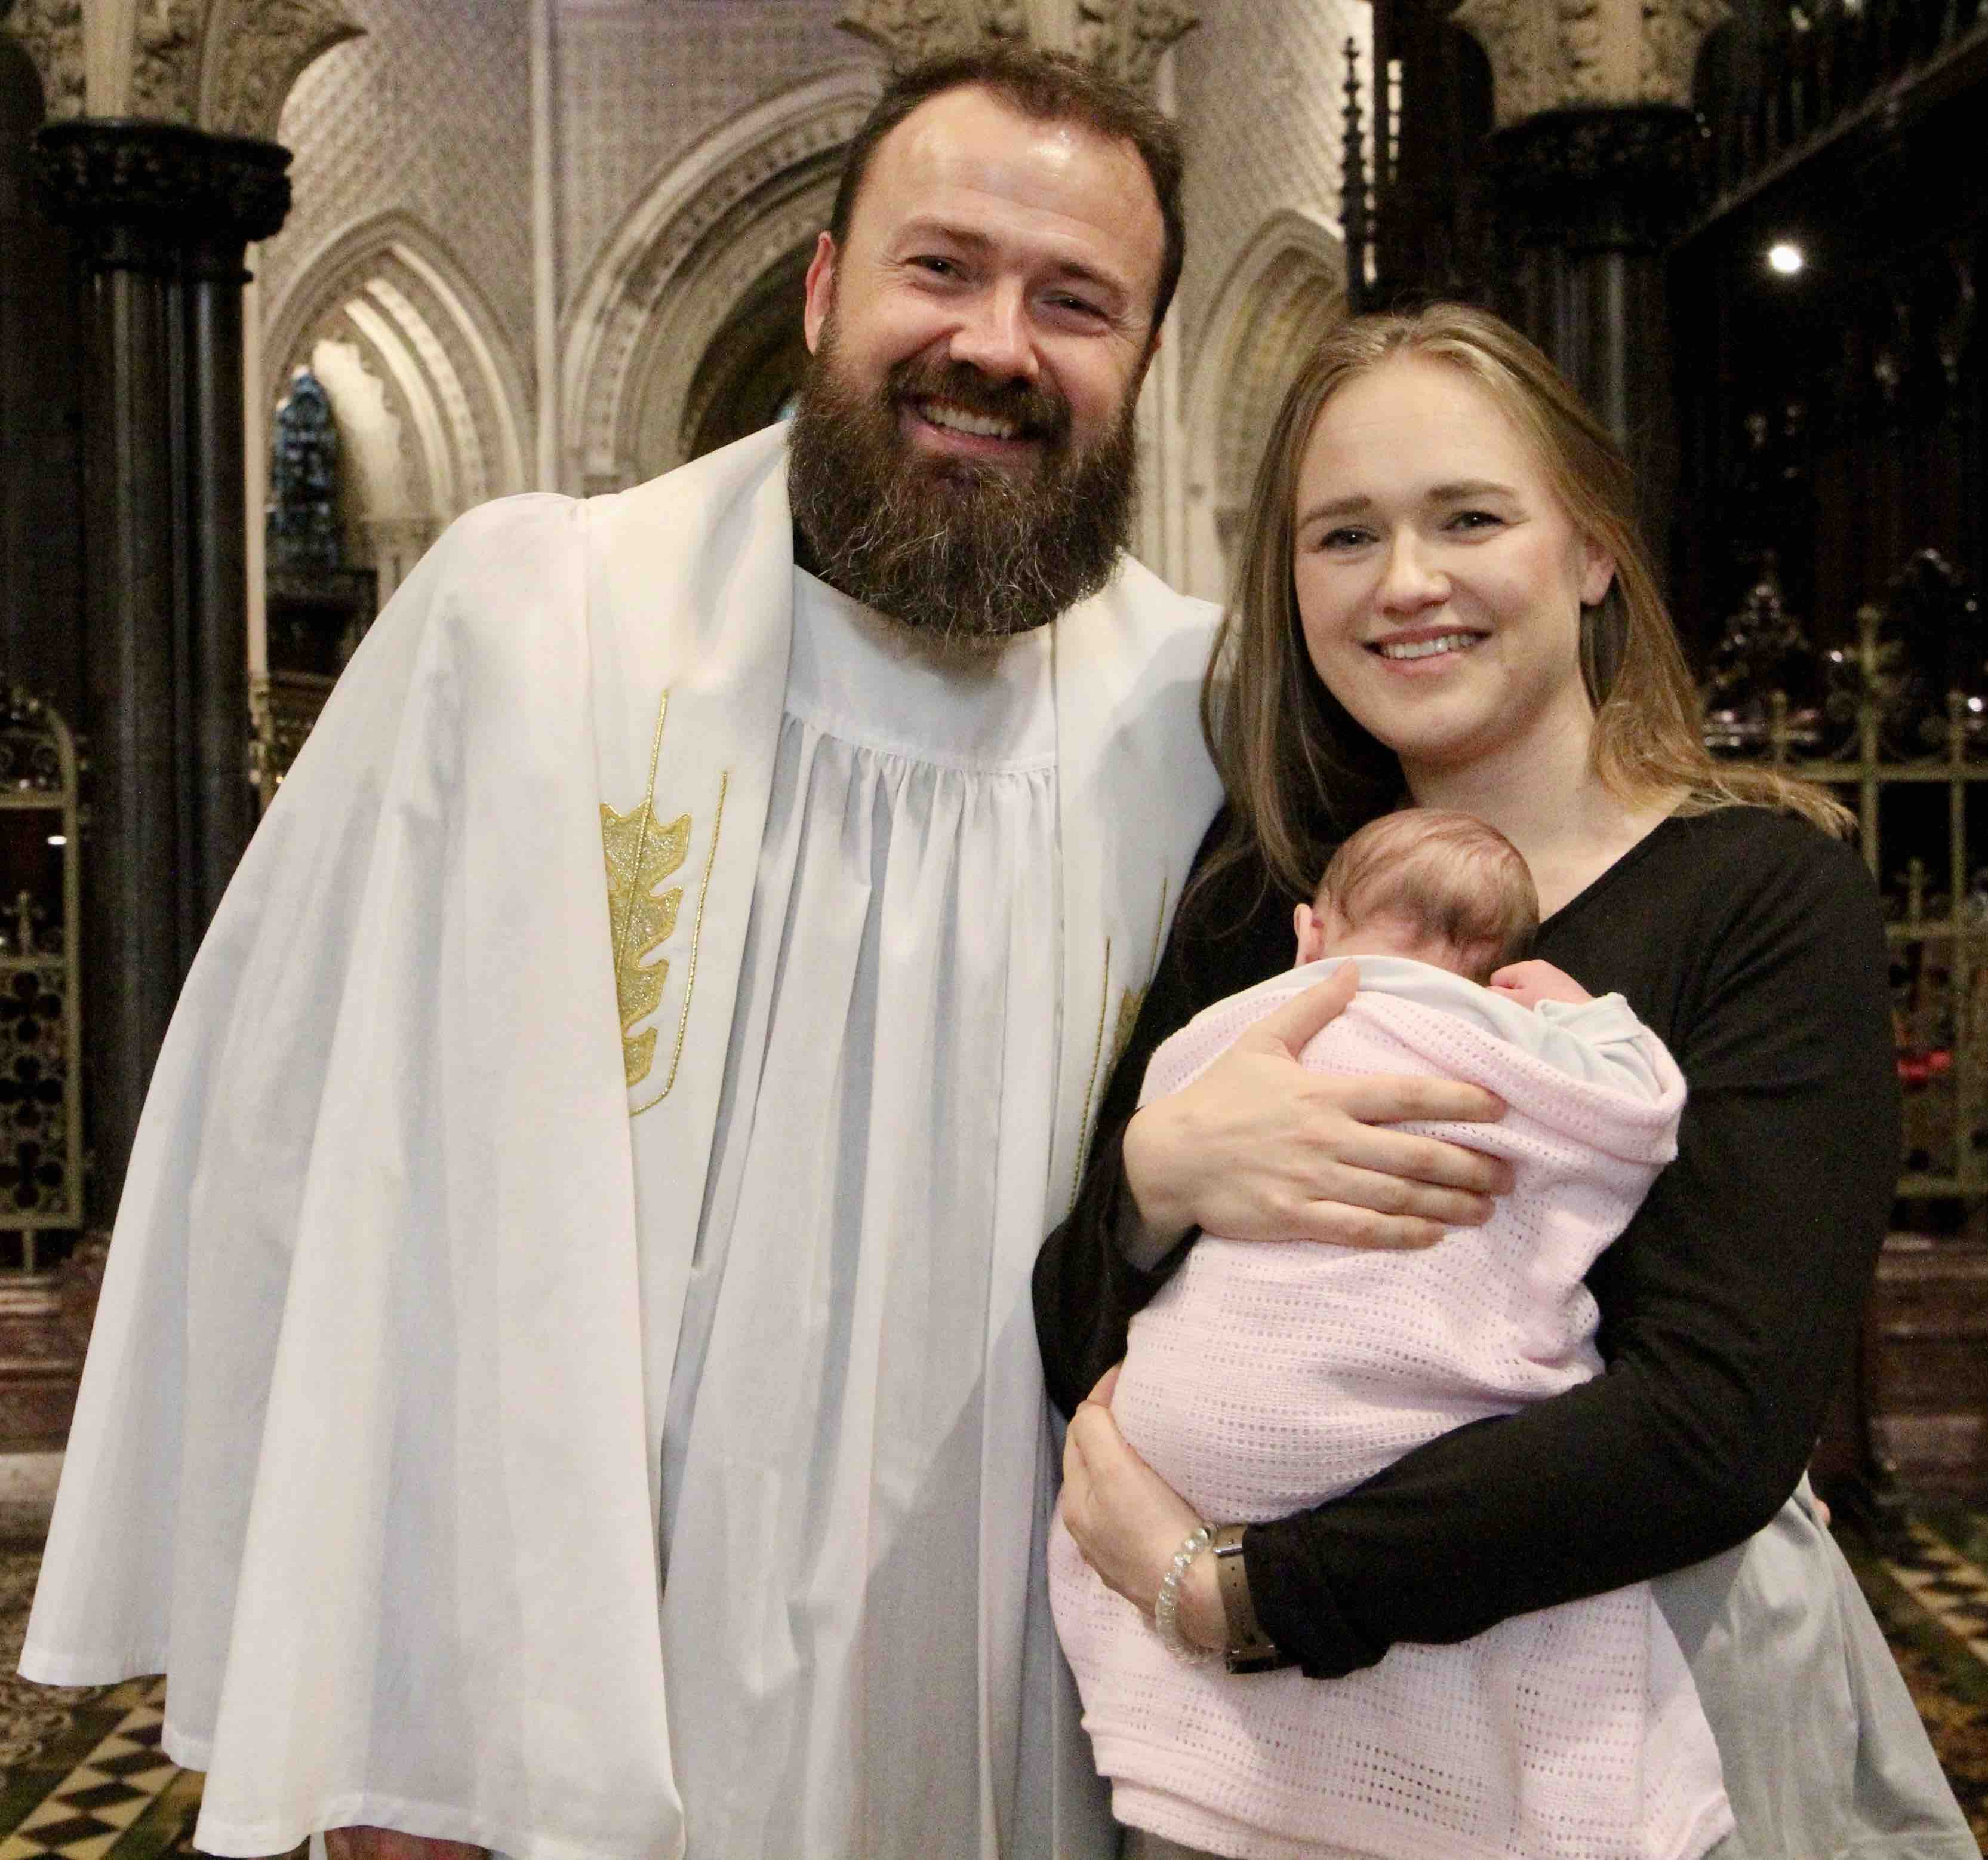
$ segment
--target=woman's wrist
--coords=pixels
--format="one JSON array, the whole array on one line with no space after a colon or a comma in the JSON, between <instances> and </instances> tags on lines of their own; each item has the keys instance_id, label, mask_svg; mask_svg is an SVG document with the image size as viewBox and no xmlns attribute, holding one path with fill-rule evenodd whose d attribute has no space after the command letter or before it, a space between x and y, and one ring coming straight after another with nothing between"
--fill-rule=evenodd
<instances>
[{"instance_id":1,"label":"woman's wrist","mask_svg":"<svg viewBox=\"0 0 1988 1860\"><path fill-rule=\"evenodd\" d=\"M1167 1152L1162 1116L1165 1100L1138 1111L1126 1127L1121 1147L1124 1183L1119 1197L1116 1239L1121 1256L1138 1269L1149 1271L1184 1237L1193 1224L1192 1213L1169 1196L1164 1176L1164 1160Z\"/></svg>"},{"instance_id":2,"label":"woman's wrist","mask_svg":"<svg viewBox=\"0 0 1988 1860\"><path fill-rule=\"evenodd\" d=\"M1228 1643L1228 1631L1215 1560L1212 1554L1205 1554L1197 1556L1178 1586L1176 1622L1182 1637L1195 1646L1212 1651L1225 1651Z\"/></svg>"}]
</instances>

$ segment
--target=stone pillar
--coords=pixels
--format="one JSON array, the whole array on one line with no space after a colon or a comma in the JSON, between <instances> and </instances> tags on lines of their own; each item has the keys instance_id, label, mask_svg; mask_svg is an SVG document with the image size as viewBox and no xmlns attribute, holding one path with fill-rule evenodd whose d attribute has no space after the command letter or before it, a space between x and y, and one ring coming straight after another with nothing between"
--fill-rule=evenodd
<instances>
[{"instance_id":1,"label":"stone pillar","mask_svg":"<svg viewBox=\"0 0 1988 1860\"><path fill-rule=\"evenodd\" d=\"M289 210L288 152L276 144L158 122L79 119L48 124L37 138L41 180L51 215L74 231L87 276L85 443L86 661L93 778L83 918L91 1010L86 1021L90 1142L97 1162L88 1199L90 1226L108 1226L153 1063L188 966L255 819L248 762L242 294L245 242L275 233Z\"/></svg>"},{"instance_id":2,"label":"stone pillar","mask_svg":"<svg viewBox=\"0 0 1988 1860\"><path fill-rule=\"evenodd\" d=\"M1506 307L1577 385L1623 445L1637 473L1648 534L1660 554L1666 539L1676 452L1662 253L1696 204L1699 126L1691 106L1692 73L1700 45L1728 11L1726 0L1466 0L1452 18L1484 47L1493 73L1496 126L1489 140L1493 208L1504 248L1515 255Z\"/></svg>"},{"instance_id":3,"label":"stone pillar","mask_svg":"<svg viewBox=\"0 0 1988 1860\"><path fill-rule=\"evenodd\" d=\"M1665 546L1678 465L1664 254L1696 199L1695 164L1700 132L1695 115L1683 108L1653 105L1552 110L1495 132L1490 140L1496 215L1504 245L1515 256L1509 303L1516 320L1572 380L1624 448L1635 472L1646 536L1660 553Z\"/></svg>"}]
</instances>

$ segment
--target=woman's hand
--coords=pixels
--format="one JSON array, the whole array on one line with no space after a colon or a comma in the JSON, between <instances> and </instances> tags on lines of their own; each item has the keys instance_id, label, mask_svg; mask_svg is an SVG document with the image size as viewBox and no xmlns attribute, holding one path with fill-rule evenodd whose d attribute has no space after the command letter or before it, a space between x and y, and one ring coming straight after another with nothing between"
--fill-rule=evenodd
<instances>
[{"instance_id":1,"label":"woman's hand","mask_svg":"<svg viewBox=\"0 0 1988 1860\"><path fill-rule=\"evenodd\" d=\"M1386 1128L1409 1121L1496 1121L1506 1108L1496 1096L1477 1087L1436 1077L1328 1075L1306 1072L1298 1058L1310 1039L1344 1009L1358 986L1351 962L1249 1029L1193 1084L1140 1110L1128 1124L1122 1148L1126 1179L1142 1225L1126 1249L1138 1263L1149 1264L1193 1226L1238 1239L1306 1239L1368 1248L1415 1248L1434 1244L1449 1228L1483 1224L1492 1212L1491 1197L1510 1192L1510 1165L1452 1144Z\"/></svg>"},{"instance_id":2,"label":"woman's hand","mask_svg":"<svg viewBox=\"0 0 1988 1860\"><path fill-rule=\"evenodd\" d=\"M1107 1585L1150 1615L1170 1561L1202 1520L1126 1444L1109 1408L1120 1368L1108 1371L1077 1409L1067 1432L1060 1514L1081 1552ZM1226 1646L1227 1635L1213 1558L1197 1557L1178 1586L1178 1625L1189 1642L1214 1649Z\"/></svg>"}]
</instances>

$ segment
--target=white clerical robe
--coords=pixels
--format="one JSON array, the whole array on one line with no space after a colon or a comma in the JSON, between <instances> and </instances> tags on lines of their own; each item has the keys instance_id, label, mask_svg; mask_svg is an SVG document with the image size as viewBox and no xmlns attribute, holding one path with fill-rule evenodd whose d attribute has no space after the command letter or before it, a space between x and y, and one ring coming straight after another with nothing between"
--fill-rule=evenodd
<instances>
[{"instance_id":1,"label":"white clerical robe","mask_svg":"<svg viewBox=\"0 0 1988 1860\"><path fill-rule=\"evenodd\" d=\"M788 688L733 1025L707 1209L690 1280L664 1434L664 1669L681 1676L670 1727L692 1852L924 1860L939 1828L950 1848L972 1852L987 1808L1008 1852L1050 1852L1050 1712L989 1713L978 1678L983 1351L994 1261L1043 1233L1060 980L1055 719L1050 634L1026 634L982 664L948 663L911 635L798 571ZM1004 1634L1034 1656L1023 1693L1052 1697L1045 1585L1033 1579Z\"/></svg>"},{"instance_id":2,"label":"white clerical robe","mask_svg":"<svg viewBox=\"0 0 1988 1860\"><path fill-rule=\"evenodd\" d=\"M850 1380L806 1382L807 1342L775 1317L756 1397L742 1334L720 1376L729 1294L694 1294L706 1211L734 1193L722 1247L770 1243L749 1201L779 1134L742 1126L735 1097L719 1128L731 1059L752 1037L762 941L746 968L768 833L781 832L794 582L783 435L756 437L634 492L581 503L543 495L472 513L430 554L369 635L241 867L189 979L154 1074L127 1184L22 1670L69 1683L168 1672L169 1751L209 1774L197 1841L225 1855L279 1852L327 1825L379 1824L475 1842L524 1860L685 1852L685 1804L671 1763L680 1745L696 1774L699 1673L674 1665L705 1542L673 1512L667 1600L660 1563L666 1421L688 1314L703 1334L700 1397L723 1387L789 1455L853 1417ZM1003 1074L993 1100L921 1101L907 1080L871 1080L865 1202L889 1196L891 1121L958 1117L977 1141L1020 1146L994 1171L1007 1197L985 1232L977 1407L976 1560L959 1605L974 1613L973 1670L957 1672L964 1638L927 1671L938 1686L967 1679L976 1696L973 1829L923 1826L931 1852L1080 1856L1111 1850L1066 1682L1033 1690L1037 1555L1054 1476L1029 1307L1029 1272L1042 1223L1060 1216L1117 1030L1144 986L1196 843L1219 795L1198 738L1195 696L1211 615L1125 563L1104 593L1064 615L1045 646L1055 725L1053 1053L1003 1021L994 1063L1035 1064L1046 1097L1026 1138L999 1116L1026 1096ZM820 1661L852 1672L836 1583L857 1578L840 1530L857 1487L832 1454L800 1493L754 1480L699 1482L701 1411L688 1436L682 1498L765 1509L727 1519L727 1537L800 1588L749 1595L735 1577L705 1599L713 1618L756 1604ZM794 1013L807 1012L811 925L780 926ZM810 1718L814 1774L847 1750ZM894 1459L872 1484L909 1515ZM782 1850L693 1848L700 1860Z\"/></svg>"}]
</instances>

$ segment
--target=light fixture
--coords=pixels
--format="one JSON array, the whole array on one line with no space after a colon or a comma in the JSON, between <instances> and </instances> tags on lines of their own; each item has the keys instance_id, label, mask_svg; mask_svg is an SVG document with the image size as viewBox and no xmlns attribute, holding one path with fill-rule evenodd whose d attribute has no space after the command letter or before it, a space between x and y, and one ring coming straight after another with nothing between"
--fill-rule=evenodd
<instances>
[{"instance_id":1,"label":"light fixture","mask_svg":"<svg viewBox=\"0 0 1988 1860\"><path fill-rule=\"evenodd\" d=\"M1767 254L1767 261L1770 269L1780 275L1790 276L1800 272L1806 264L1805 255L1800 246L1787 241L1778 241L1770 247Z\"/></svg>"},{"instance_id":2,"label":"light fixture","mask_svg":"<svg viewBox=\"0 0 1988 1860\"><path fill-rule=\"evenodd\" d=\"M58 834L47 836L46 844L52 847L66 847L68 843L67 836Z\"/></svg>"}]
</instances>

